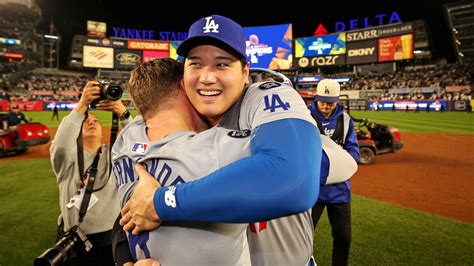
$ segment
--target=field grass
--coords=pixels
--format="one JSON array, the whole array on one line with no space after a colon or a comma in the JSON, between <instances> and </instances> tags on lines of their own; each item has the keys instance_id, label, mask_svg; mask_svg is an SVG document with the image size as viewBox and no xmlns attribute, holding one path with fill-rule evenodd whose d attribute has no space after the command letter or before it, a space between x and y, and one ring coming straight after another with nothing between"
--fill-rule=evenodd
<instances>
[{"instance_id":1,"label":"field grass","mask_svg":"<svg viewBox=\"0 0 474 266\"><path fill-rule=\"evenodd\" d=\"M421 112L419 113L399 111L395 112L387 111L351 111L351 115L357 118L367 118L371 121L388 125L398 128L401 132L427 132L436 133L459 134L471 135L474 134L474 114L469 114L465 112L446 112L442 113L436 112Z\"/></svg>"},{"instance_id":2,"label":"field grass","mask_svg":"<svg viewBox=\"0 0 474 266\"><path fill-rule=\"evenodd\" d=\"M353 242L351 250L351 264L358 265L378 264L383 265L471 265L474 261L474 225L460 222L381 202L354 195L352 204L353 222ZM34 258L55 243L56 220L59 213L57 185L48 158L0 162L0 172L5 173L0 180L0 200L2 204L0 211L0 227L2 231L0 238L0 265L31 265ZM330 265L331 241L327 216L324 212L315 235L315 255L319 265Z\"/></svg>"},{"instance_id":3,"label":"field grass","mask_svg":"<svg viewBox=\"0 0 474 266\"><path fill-rule=\"evenodd\" d=\"M403 132L424 132L473 135L474 133L474 114L468 114L465 112L447 112L443 113L435 112L423 112L419 113L399 111L395 112L387 111L351 111L351 115L357 118L367 118L371 121L389 125L397 128ZM58 127L59 121L51 121L52 111L44 111L32 112L25 112L26 116L31 118L36 121L46 124L49 127ZM97 114L102 122L103 126L111 126L111 113L103 111L92 111ZM70 111L60 111L59 116L61 118L68 114ZM137 111L131 110L132 115L135 116Z\"/></svg>"},{"instance_id":4,"label":"field grass","mask_svg":"<svg viewBox=\"0 0 474 266\"><path fill-rule=\"evenodd\" d=\"M472 265L474 261L474 224L468 224L402 207L373 200L354 195L352 204L353 226L353 239L350 262L355 265L369 265L373 264L392 265ZM0 161L0 200L2 204L0 210L0 227L2 231L0 238L0 266L13 265L31 265L34 258L55 243L56 220L59 213L58 191L48 158L17 161ZM403 132L429 132L455 134L474 134L474 115L463 113L420 113L359 111L350 113L354 116L360 118L364 117L379 123L388 124L398 128ZM332 242L326 213L324 213L315 234L314 249L316 259L319 265L330 265ZM26 115L51 127L58 127L59 121L51 121L52 112L25 112ZM111 124L111 116L109 112L93 112L98 115L105 127ZM61 111L60 118L64 117L69 112Z\"/></svg>"}]
</instances>

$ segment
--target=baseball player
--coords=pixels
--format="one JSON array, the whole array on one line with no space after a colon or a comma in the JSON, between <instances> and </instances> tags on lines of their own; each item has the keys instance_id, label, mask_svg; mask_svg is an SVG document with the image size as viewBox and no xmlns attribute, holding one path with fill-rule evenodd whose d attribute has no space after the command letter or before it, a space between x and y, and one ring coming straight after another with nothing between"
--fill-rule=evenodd
<instances>
[{"instance_id":1,"label":"baseball player","mask_svg":"<svg viewBox=\"0 0 474 266\"><path fill-rule=\"evenodd\" d=\"M248 87L248 64L245 59L245 44L241 26L229 19L218 15L202 18L191 26L189 37L178 49L179 54L186 57L184 77L184 87L191 102L200 114L204 115L209 124L250 133L250 151L251 155L228 165L198 180L157 189L157 185L150 186L150 181L143 174L132 196L122 211L122 224L126 230L131 230L135 233L156 228L163 221L249 222L263 221L308 210L318 194L321 153L321 144L318 130L303 101L293 88L276 82L267 82L254 84ZM308 237L302 236L305 243L305 257L291 264L306 263L311 255L312 244L306 240L312 239L312 229Z\"/></svg>"},{"instance_id":2,"label":"baseball player","mask_svg":"<svg viewBox=\"0 0 474 266\"><path fill-rule=\"evenodd\" d=\"M134 166L136 162L143 163L150 173L165 186L170 186L191 181L250 154L248 146L250 134L217 126L196 135L195 131L201 131L207 127L199 118L189 102L181 85L182 71L182 64L172 59L157 59L142 64L132 72L129 84L129 90L138 109L143 116L135 119L133 123L122 131L112 151L114 170L116 175L119 195L122 207L128 199L137 181ZM144 232L139 235L128 234L129 246L133 260L148 258L155 258L165 265L250 265L250 259L246 231L247 224L233 224L171 221L151 232ZM170 191L166 197L168 203L172 206L175 202Z\"/></svg>"}]
</instances>

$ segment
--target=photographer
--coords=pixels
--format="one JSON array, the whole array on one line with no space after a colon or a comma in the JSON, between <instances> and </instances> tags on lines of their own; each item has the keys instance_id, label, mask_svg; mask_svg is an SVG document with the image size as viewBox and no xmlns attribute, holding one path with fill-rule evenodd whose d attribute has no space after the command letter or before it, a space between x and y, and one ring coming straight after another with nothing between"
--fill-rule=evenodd
<instances>
[{"instance_id":1,"label":"photographer","mask_svg":"<svg viewBox=\"0 0 474 266\"><path fill-rule=\"evenodd\" d=\"M120 210L116 187L116 182L110 169L111 164L110 155L107 145L102 144L102 126L97 116L87 112L89 105L98 102L95 108L110 111L119 116L122 126L128 123L130 115L120 100L113 101L104 99L104 86L95 81L89 81L84 88L80 99L74 110L61 121L50 150L52 166L57 179L59 188L61 213L58 223L58 239L62 238L64 233L76 225L86 234L93 246L89 253L76 247L66 260L65 265L114 265L111 250L111 229ZM82 201L88 182L91 182L92 188L89 203L82 221L80 223L80 211ZM94 160L98 160L95 178L91 170ZM82 143L83 149L79 148L81 141L77 141L82 128ZM83 161L80 157L79 152L83 152ZM84 175L79 174L83 171Z\"/></svg>"}]
</instances>

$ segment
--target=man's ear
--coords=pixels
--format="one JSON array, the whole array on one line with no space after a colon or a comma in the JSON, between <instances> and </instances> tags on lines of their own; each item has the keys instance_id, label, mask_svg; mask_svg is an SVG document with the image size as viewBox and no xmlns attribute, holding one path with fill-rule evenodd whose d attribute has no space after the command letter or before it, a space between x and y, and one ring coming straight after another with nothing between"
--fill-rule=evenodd
<instances>
[{"instance_id":1,"label":"man's ear","mask_svg":"<svg viewBox=\"0 0 474 266\"><path fill-rule=\"evenodd\" d=\"M251 82L249 78L250 78L250 64L248 61L244 67L243 72L244 70L244 75L245 85L248 86Z\"/></svg>"}]
</instances>

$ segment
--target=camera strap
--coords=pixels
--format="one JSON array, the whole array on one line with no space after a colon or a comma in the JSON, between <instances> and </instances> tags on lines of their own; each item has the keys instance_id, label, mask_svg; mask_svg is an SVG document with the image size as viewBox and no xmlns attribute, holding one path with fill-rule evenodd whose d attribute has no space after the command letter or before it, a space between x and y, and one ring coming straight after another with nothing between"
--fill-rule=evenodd
<instances>
[{"instance_id":1,"label":"camera strap","mask_svg":"<svg viewBox=\"0 0 474 266\"><path fill-rule=\"evenodd\" d=\"M118 131L118 125L119 117L117 114L113 113L112 114L112 123L110 139L109 150L108 149L109 154L109 158L111 158L111 151L114 144L116 140ZM110 172L112 169L112 164L110 164L109 169Z\"/></svg>"},{"instance_id":2,"label":"camera strap","mask_svg":"<svg viewBox=\"0 0 474 266\"><path fill-rule=\"evenodd\" d=\"M93 192L93 188L95 180L97 173L97 168L100 157L100 150L99 150L94 159L89 171L89 175L87 184L81 204L79 212L79 223L81 223L87 212L92 192Z\"/></svg>"},{"instance_id":3,"label":"camera strap","mask_svg":"<svg viewBox=\"0 0 474 266\"><path fill-rule=\"evenodd\" d=\"M94 158L94 160L89 170L89 178L87 182L86 190L84 192L84 196L82 199L81 207L79 210L79 223L82 223L82 220L84 220L84 216L86 216L87 210L88 209L91 198L92 191L94 190L94 184L95 178L97 174L97 166L99 163L100 156L100 152L99 150Z\"/></svg>"}]
</instances>

